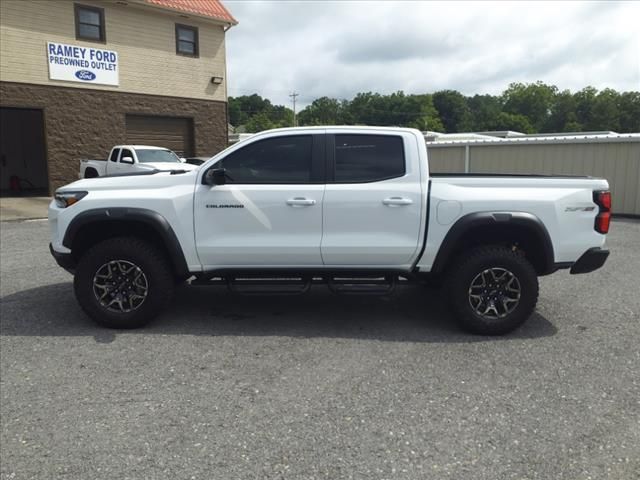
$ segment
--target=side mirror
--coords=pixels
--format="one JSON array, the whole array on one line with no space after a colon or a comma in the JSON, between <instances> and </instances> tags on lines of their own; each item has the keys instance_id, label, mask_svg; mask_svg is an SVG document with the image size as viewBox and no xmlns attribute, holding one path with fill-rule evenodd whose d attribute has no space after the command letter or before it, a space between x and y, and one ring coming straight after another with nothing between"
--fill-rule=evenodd
<instances>
[{"instance_id":1,"label":"side mirror","mask_svg":"<svg viewBox=\"0 0 640 480\"><path fill-rule=\"evenodd\" d=\"M226 170L223 168L209 168L205 173L203 177L203 184L210 185L208 186L222 185L226 184L227 175L226 174Z\"/></svg>"},{"instance_id":2,"label":"side mirror","mask_svg":"<svg viewBox=\"0 0 640 480\"><path fill-rule=\"evenodd\" d=\"M127 164L133 164L134 162L133 158L129 156L125 156L120 159L120 163Z\"/></svg>"}]
</instances>

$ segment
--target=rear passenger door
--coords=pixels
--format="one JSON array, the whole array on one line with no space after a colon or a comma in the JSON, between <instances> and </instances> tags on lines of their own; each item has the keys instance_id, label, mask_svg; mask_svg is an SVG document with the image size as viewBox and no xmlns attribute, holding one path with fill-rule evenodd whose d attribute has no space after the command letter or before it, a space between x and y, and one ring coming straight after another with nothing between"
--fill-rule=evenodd
<instances>
[{"instance_id":1,"label":"rear passenger door","mask_svg":"<svg viewBox=\"0 0 640 480\"><path fill-rule=\"evenodd\" d=\"M321 249L324 266L403 266L411 263L418 248L420 227L422 190L419 172L412 171L405 154L408 146L415 150L415 145L410 145L411 137L399 134L346 134L336 133L327 135L327 178L323 206L323 233Z\"/></svg>"}]
</instances>

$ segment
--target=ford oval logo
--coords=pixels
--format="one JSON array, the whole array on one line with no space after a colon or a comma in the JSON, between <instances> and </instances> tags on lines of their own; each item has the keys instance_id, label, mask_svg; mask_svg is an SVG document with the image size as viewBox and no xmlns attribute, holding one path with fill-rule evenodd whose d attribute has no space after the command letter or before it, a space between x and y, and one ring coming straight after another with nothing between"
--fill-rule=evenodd
<instances>
[{"instance_id":1,"label":"ford oval logo","mask_svg":"<svg viewBox=\"0 0 640 480\"><path fill-rule=\"evenodd\" d=\"M91 81L95 80L96 76L93 72L85 70L79 70L75 72L75 76L79 79L83 81Z\"/></svg>"}]
</instances>

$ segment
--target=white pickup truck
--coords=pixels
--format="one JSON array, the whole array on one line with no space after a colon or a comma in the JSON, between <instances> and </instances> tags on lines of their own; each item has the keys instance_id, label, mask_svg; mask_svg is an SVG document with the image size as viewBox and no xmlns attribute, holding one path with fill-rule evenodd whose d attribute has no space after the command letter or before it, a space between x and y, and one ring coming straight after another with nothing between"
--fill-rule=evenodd
<instances>
[{"instance_id":1,"label":"white pickup truck","mask_svg":"<svg viewBox=\"0 0 640 480\"><path fill-rule=\"evenodd\" d=\"M601 268L610 252L603 248L609 227L611 200L607 180L583 177L430 174L426 146L421 132L412 129L363 127L316 127L273 130L260 133L219 153L194 171L150 172L148 176L84 179L58 189L50 206L51 251L59 265L73 273L75 294L83 310L101 325L118 328L140 327L164 310L177 282L226 284L234 291L249 293L304 293L313 283L324 282L336 293L390 293L399 280L444 284L454 316L469 331L484 334L503 334L516 328L532 314L538 298L538 277L564 268L578 274Z\"/></svg>"},{"instance_id":2,"label":"white pickup truck","mask_svg":"<svg viewBox=\"0 0 640 480\"><path fill-rule=\"evenodd\" d=\"M138 172L147 172L151 170L172 170L176 169L193 170L196 166L184 163L174 152L168 149L159 147L142 145L119 145L112 148L107 160L81 160L80 164L79 179L92 178L110 175L128 175Z\"/></svg>"}]
</instances>

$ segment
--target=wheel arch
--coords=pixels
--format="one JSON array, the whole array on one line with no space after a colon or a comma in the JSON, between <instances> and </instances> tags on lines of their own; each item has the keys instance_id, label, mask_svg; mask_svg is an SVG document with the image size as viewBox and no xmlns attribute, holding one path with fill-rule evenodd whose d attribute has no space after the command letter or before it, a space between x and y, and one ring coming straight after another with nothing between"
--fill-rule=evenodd
<instances>
[{"instance_id":1,"label":"wheel arch","mask_svg":"<svg viewBox=\"0 0 640 480\"><path fill-rule=\"evenodd\" d=\"M77 215L70 223L66 230L62 243L65 247L69 248L76 260L89 248L100 241L119 236L131 236L141 238L150 242L167 254L171 266L177 277L189 277L189 271L181 245L174 231L166 218L157 212L151 210L139 208L100 208L87 210Z\"/></svg>"},{"instance_id":2,"label":"wheel arch","mask_svg":"<svg viewBox=\"0 0 640 480\"><path fill-rule=\"evenodd\" d=\"M458 253L467 249L483 245L498 244L504 243L518 246L533 265L538 275L545 275L554 272L554 250L550 236L543 222L536 216L527 212L476 212L464 216L455 223L447 233L436 256L431 272L436 273L443 273Z\"/></svg>"}]
</instances>

